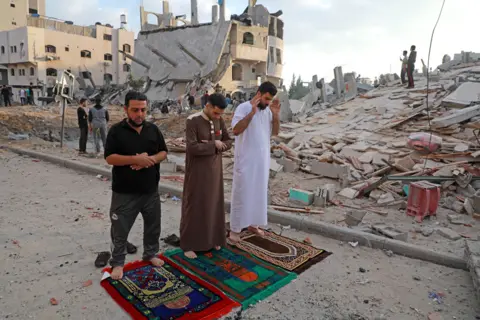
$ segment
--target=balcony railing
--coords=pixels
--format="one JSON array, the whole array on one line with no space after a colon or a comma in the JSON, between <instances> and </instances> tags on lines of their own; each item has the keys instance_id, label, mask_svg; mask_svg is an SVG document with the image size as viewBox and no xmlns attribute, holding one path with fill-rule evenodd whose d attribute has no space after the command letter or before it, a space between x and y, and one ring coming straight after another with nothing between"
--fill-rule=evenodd
<instances>
[{"instance_id":1,"label":"balcony railing","mask_svg":"<svg viewBox=\"0 0 480 320\"><path fill-rule=\"evenodd\" d=\"M32 27L41 28L45 29L58 31L77 35L91 37L96 38L96 29L91 27L80 26L71 24L57 20L44 17L36 16L27 16L27 26Z\"/></svg>"}]
</instances>

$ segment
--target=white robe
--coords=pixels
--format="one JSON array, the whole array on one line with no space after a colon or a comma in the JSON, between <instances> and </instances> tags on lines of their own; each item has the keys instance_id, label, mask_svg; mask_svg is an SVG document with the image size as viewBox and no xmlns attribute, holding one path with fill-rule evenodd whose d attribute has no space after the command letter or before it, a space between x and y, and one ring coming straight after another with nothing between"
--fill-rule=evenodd
<instances>
[{"instance_id":1,"label":"white robe","mask_svg":"<svg viewBox=\"0 0 480 320\"><path fill-rule=\"evenodd\" d=\"M270 141L272 129L272 112L268 107L264 110L258 110L245 131L241 134L235 137L234 162L234 167L232 191L230 222L230 227L233 232L240 232L242 229L252 225L257 226L267 226L268 186L270 163ZM237 107L232 120L232 127L247 116L251 111L252 107L250 102L245 102Z\"/></svg>"}]
</instances>

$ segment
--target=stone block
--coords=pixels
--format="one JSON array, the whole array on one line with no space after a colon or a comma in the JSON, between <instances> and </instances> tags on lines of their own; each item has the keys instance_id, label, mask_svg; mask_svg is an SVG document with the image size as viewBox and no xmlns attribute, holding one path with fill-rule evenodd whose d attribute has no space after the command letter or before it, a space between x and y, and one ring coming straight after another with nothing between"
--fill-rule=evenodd
<instances>
[{"instance_id":1,"label":"stone block","mask_svg":"<svg viewBox=\"0 0 480 320\"><path fill-rule=\"evenodd\" d=\"M415 163L413 159L409 156L403 158L395 160L395 164L400 166L406 169L411 170L412 170L415 165Z\"/></svg>"},{"instance_id":2,"label":"stone block","mask_svg":"<svg viewBox=\"0 0 480 320\"><path fill-rule=\"evenodd\" d=\"M437 228L436 231L437 233L446 238L453 241L459 240L461 237L458 233L448 228Z\"/></svg>"},{"instance_id":3,"label":"stone block","mask_svg":"<svg viewBox=\"0 0 480 320\"><path fill-rule=\"evenodd\" d=\"M389 161L390 157L389 155L378 153L374 153L372 162L374 165L383 166L381 167L386 166L386 163L382 160Z\"/></svg>"},{"instance_id":4,"label":"stone block","mask_svg":"<svg viewBox=\"0 0 480 320\"><path fill-rule=\"evenodd\" d=\"M331 164L326 162L312 161L311 166L312 173L322 176L330 178L338 179L342 178L343 179L348 178L350 174L350 166L346 165Z\"/></svg>"},{"instance_id":5,"label":"stone block","mask_svg":"<svg viewBox=\"0 0 480 320\"><path fill-rule=\"evenodd\" d=\"M442 117L436 118L431 121L432 126L437 128L441 128L460 123L476 116L480 115L480 105L476 105L478 106L474 106L461 109L453 113Z\"/></svg>"},{"instance_id":6,"label":"stone block","mask_svg":"<svg viewBox=\"0 0 480 320\"><path fill-rule=\"evenodd\" d=\"M358 156L358 160L362 163L366 164L370 164L373 160L373 155L376 153L372 152L364 152L359 158Z\"/></svg>"},{"instance_id":7,"label":"stone block","mask_svg":"<svg viewBox=\"0 0 480 320\"><path fill-rule=\"evenodd\" d=\"M274 178L278 172L282 171L283 170L283 166L279 164L275 160L271 158L270 161L270 178Z\"/></svg>"},{"instance_id":8,"label":"stone block","mask_svg":"<svg viewBox=\"0 0 480 320\"><path fill-rule=\"evenodd\" d=\"M296 163L296 162L286 158L282 158L284 159L277 160L277 163L282 166L283 166L283 171L286 172L290 173L298 171L299 167L298 163Z\"/></svg>"},{"instance_id":9,"label":"stone block","mask_svg":"<svg viewBox=\"0 0 480 320\"><path fill-rule=\"evenodd\" d=\"M386 237L393 239L402 241L407 242L408 238L408 232L403 232L395 228L388 226L385 224L376 224L372 226L372 229L376 232Z\"/></svg>"},{"instance_id":10,"label":"stone block","mask_svg":"<svg viewBox=\"0 0 480 320\"><path fill-rule=\"evenodd\" d=\"M300 203L306 205L310 205L313 203L314 199L314 193L309 191L298 189L291 188L289 191L289 200Z\"/></svg>"},{"instance_id":11,"label":"stone block","mask_svg":"<svg viewBox=\"0 0 480 320\"><path fill-rule=\"evenodd\" d=\"M357 197L358 193L358 191L354 189L350 188L346 188L342 190L341 190L339 194L339 195L349 199L355 199Z\"/></svg>"},{"instance_id":12,"label":"stone block","mask_svg":"<svg viewBox=\"0 0 480 320\"><path fill-rule=\"evenodd\" d=\"M177 163L175 162L162 162L160 165L160 172L165 173L173 173L177 171Z\"/></svg>"}]
</instances>

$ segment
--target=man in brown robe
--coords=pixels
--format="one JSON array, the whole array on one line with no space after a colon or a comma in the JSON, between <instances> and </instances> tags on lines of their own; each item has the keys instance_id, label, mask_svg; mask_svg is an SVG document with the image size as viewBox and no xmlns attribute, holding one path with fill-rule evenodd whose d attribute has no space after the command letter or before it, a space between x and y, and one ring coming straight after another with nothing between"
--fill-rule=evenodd
<instances>
[{"instance_id":1,"label":"man in brown robe","mask_svg":"<svg viewBox=\"0 0 480 320\"><path fill-rule=\"evenodd\" d=\"M223 175L222 152L230 149L233 141L229 135L222 116L227 106L225 99L222 94L213 94L208 97L206 106L202 111L188 117L186 123L186 164L182 205L182 212L180 226L180 246L188 258L197 258L195 251L208 251L214 248L218 250L226 244Z\"/></svg>"}]
</instances>

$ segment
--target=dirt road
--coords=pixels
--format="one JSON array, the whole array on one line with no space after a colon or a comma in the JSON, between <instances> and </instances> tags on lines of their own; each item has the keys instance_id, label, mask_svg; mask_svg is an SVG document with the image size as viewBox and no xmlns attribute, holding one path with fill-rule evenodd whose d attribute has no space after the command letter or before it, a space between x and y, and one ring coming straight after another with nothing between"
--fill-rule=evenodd
<instances>
[{"instance_id":1,"label":"dirt road","mask_svg":"<svg viewBox=\"0 0 480 320\"><path fill-rule=\"evenodd\" d=\"M0 150L0 242L2 246L0 253L0 319L130 319L98 285L102 274L93 265L95 252L109 249L109 222L107 218L110 198L110 183L96 178ZM297 280L242 314L242 319L425 319L430 312L437 312L445 319L478 319L480 312L468 273L398 256L390 256L385 252L358 247L326 238L309 235L293 230L288 230L283 234L302 241L308 235L316 246L332 251L333 255L301 275ZM162 206L162 236L178 232L181 203L168 200ZM141 244L142 224L140 216L129 239L134 243ZM431 291L442 292L444 296L441 305L428 297ZM50 305L50 298L58 299L59 305ZM82 287L87 280L92 280L94 285ZM131 260L140 258L140 254L127 257ZM279 226L271 225L276 232ZM162 244L162 249L169 248Z\"/></svg>"}]
</instances>

